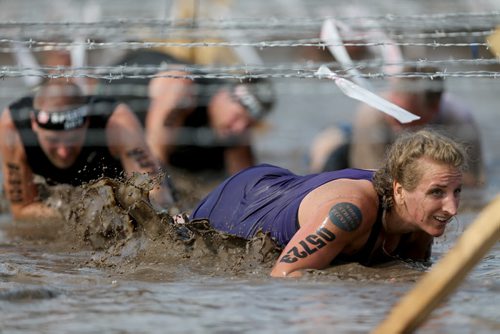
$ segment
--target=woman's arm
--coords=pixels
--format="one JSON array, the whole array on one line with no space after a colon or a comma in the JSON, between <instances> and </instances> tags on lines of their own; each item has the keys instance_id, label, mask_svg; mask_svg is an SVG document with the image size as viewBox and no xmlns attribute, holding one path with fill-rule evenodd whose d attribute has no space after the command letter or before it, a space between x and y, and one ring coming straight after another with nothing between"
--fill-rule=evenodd
<instances>
[{"instance_id":1,"label":"woman's arm","mask_svg":"<svg viewBox=\"0 0 500 334\"><path fill-rule=\"evenodd\" d=\"M367 214L363 212L365 210L359 200L353 199L341 200L329 201L323 205L319 206L315 212L311 217L298 231L287 245L280 256L271 273L273 277L297 276L301 276L300 269L322 269L328 266L338 254L351 247L362 237L367 229L363 224L368 225L373 216L371 212Z\"/></svg>"}]
</instances>

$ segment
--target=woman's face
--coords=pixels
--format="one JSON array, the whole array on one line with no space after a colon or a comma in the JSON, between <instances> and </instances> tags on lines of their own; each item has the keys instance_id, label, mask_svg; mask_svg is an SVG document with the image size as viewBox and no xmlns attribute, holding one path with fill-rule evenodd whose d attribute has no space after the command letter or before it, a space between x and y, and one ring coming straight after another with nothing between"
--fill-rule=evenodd
<instances>
[{"instance_id":1,"label":"woman's face","mask_svg":"<svg viewBox=\"0 0 500 334\"><path fill-rule=\"evenodd\" d=\"M412 226L411 230L422 230L431 235L436 237L442 235L447 225L457 213L462 185L462 172L455 167L436 162L427 158L421 158L418 162L420 170L422 171L422 177L416 188L411 191L405 190L400 184L396 183L394 190L397 209L405 225Z\"/></svg>"}]
</instances>

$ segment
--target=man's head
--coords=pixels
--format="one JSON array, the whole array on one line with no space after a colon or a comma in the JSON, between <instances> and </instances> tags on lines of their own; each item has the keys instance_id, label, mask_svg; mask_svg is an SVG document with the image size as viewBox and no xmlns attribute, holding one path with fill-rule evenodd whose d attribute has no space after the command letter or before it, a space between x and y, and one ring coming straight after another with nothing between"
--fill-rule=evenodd
<instances>
[{"instance_id":1,"label":"man's head","mask_svg":"<svg viewBox=\"0 0 500 334\"><path fill-rule=\"evenodd\" d=\"M34 109L31 116L32 129L36 134L42 149L52 163L59 168L69 168L75 161L82 148L88 124L88 106L80 88L74 83L64 80L57 79L45 82L38 90L35 96L33 105Z\"/></svg>"},{"instance_id":2,"label":"man's head","mask_svg":"<svg viewBox=\"0 0 500 334\"><path fill-rule=\"evenodd\" d=\"M405 77L396 79L393 83L391 100L403 108L421 117L419 120L409 123L408 126L421 126L427 124L433 120L439 112L442 94L444 91L444 85L443 78L439 76L435 75L439 70L438 68L430 66L405 66L403 70ZM432 77L433 74L436 76Z\"/></svg>"},{"instance_id":3,"label":"man's head","mask_svg":"<svg viewBox=\"0 0 500 334\"><path fill-rule=\"evenodd\" d=\"M271 111L274 104L275 97L273 87L267 80L259 79L250 79L245 81L226 85L215 94L210 102L209 107L211 125L219 135L223 136L240 134L262 119L267 113Z\"/></svg>"}]
</instances>

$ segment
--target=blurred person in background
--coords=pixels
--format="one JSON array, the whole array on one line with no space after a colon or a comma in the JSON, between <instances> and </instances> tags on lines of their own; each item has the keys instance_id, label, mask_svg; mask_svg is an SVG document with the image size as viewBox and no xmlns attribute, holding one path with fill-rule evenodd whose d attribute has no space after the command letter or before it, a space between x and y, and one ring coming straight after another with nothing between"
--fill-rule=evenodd
<instances>
[{"instance_id":1,"label":"blurred person in background","mask_svg":"<svg viewBox=\"0 0 500 334\"><path fill-rule=\"evenodd\" d=\"M152 79L150 89L151 105L146 118L146 135L153 154L166 165L192 172L207 170L218 171L229 176L256 163L251 141L251 130L273 108L274 96L270 83L264 80L255 79L239 81L200 79L195 80L164 77ZM182 75L186 73L168 72L165 74Z\"/></svg>"},{"instance_id":2,"label":"blurred person in background","mask_svg":"<svg viewBox=\"0 0 500 334\"><path fill-rule=\"evenodd\" d=\"M193 65L163 52L152 50L141 50L126 53L115 65L127 66L129 70L144 71L144 78L127 78L101 82L97 91L99 94L110 95L127 103L139 117L145 126L147 142L153 154L166 169L172 167L183 172L194 173L207 171L226 176L256 163L252 147L250 130L272 109L275 97L272 85L269 81L262 79L231 80L223 79L208 79L203 77L204 72L188 68ZM167 71L153 72L162 67L174 69ZM187 78L191 75L198 75L202 78ZM146 74L153 75L152 79Z\"/></svg>"},{"instance_id":3,"label":"blurred person in background","mask_svg":"<svg viewBox=\"0 0 500 334\"><path fill-rule=\"evenodd\" d=\"M420 119L407 124L402 124L392 117L365 104L360 105L352 125L346 125L327 128L314 139L310 153L310 170L314 172L327 171L348 168L370 168L375 169L381 167L385 150L403 130L413 131L424 127L438 131L463 144L468 151L468 169L464 174L464 185L471 187L479 187L485 184L485 175L480 132L471 110L456 97L445 91L443 79L437 75L431 80L425 80L422 76L429 76L438 72L437 68L431 66L421 67L406 66L401 74L408 76L393 79L391 83L391 90L382 95L387 100L420 117Z\"/></svg>"},{"instance_id":4,"label":"blurred person in background","mask_svg":"<svg viewBox=\"0 0 500 334\"><path fill-rule=\"evenodd\" d=\"M44 204L40 199L35 174L43 177L48 185L65 184L76 186L95 180L101 177L119 178L137 173L158 176L161 170L158 162L153 158L145 141L143 128L137 118L126 105L113 99L94 96L85 96L78 85L65 79L46 80L33 95L24 97L9 105L3 112L0 119L0 132L1 136L0 149L2 156L3 185L14 219L49 218L60 218L60 214L55 209ZM152 203L158 208L165 208L173 204L174 200L165 182L152 188L149 194Z\"/></svg>"}]
</instances>

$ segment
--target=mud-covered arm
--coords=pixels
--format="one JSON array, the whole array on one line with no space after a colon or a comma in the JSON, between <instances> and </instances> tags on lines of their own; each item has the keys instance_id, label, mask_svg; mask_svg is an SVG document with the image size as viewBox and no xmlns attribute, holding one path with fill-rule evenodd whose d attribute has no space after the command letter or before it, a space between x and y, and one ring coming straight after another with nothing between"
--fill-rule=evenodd
<instances>
[{"instance_id":1,"label":"mud-covered arm","mask_svg":"<svg viewBox=\"0 0 500 334\"><path fill-rule=\"evenodd\" d=\"M119 157L127 177L134 175L134 173L145 174L151 177L157 177L162 178L160 164L158 160L154 158L146 142L143 128L138 119L129 108L126 104L119 104L110 118L107 125L106 130L107 139L112 155ZM172 193L166 182L159 182L149 193L151 202L165 209L174 203Z\"/></svg>"},{"instance_id":2,"label":"mud-covered arm","mask_svg":"<svg viewBox=\"0 0 500 334\"><path fill-rule=\"evenodd\" d=\"M347 202L331 201L318 208L317 212L310 221L302 226L287 245L277 261L271 273L273 277L300 276L302 269L322 269L328 266L338 254L342 252L355 240L360 237L361 227L364 219L361 206L355 202Z\"/></svg>"},{"instance_id":3,"label":"mud-covered arm","mask_svg":"<svg viewBox=\"0 0 500 334\"><path fill-rule=\"evenodd\" d=\"M34 182L34 176L30 167L27 162L26 154L19 135L15 127L8 109L5 109L0 117L0 149L3 180L3 188L10 205L11 214L15 220L44 219L50 219L63 218L56 209L49 207L38 200L37 186Z\"/></svg>"}]
</instances>

